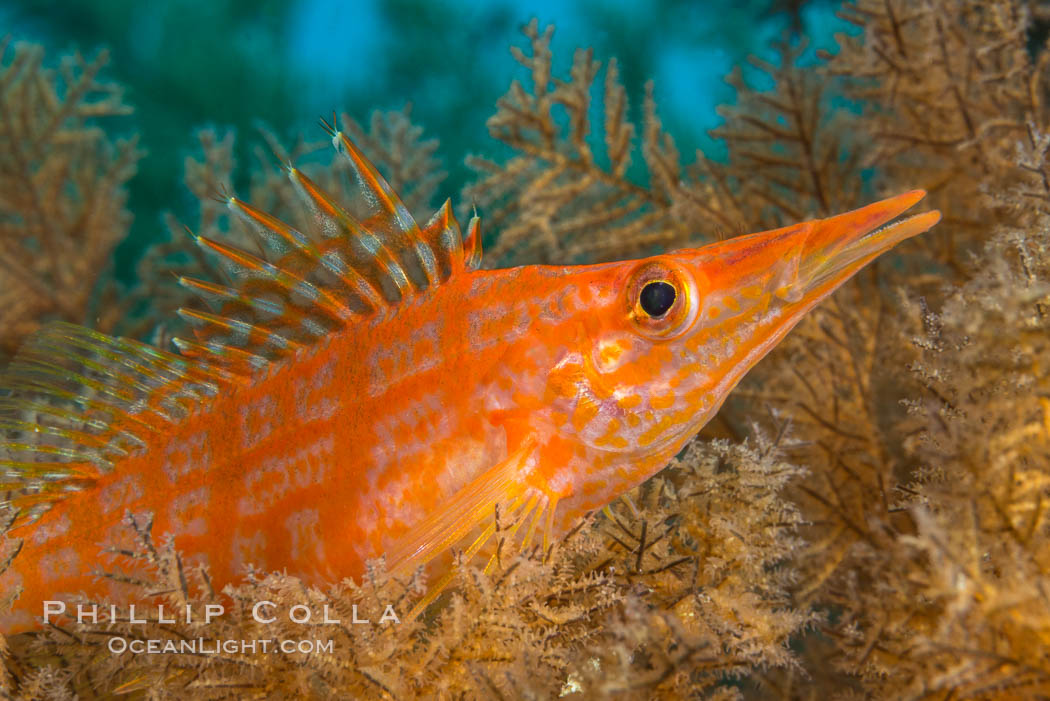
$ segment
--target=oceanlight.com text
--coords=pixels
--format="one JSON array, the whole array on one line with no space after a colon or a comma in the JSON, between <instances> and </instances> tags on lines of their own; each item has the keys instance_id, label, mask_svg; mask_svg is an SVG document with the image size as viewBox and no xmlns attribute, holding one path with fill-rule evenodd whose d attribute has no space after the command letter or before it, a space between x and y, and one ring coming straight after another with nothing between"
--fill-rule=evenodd
<instances>
[{"instance_id":1,"label":"oceanlight.com text","mask_svg":"<svg viewBox=\"0 0 1050 701\"><path fill-rule=\"evenodd\" d=\"M182 639L178 640L164 639L129 639L116 636L111 637L107 645L110 652L114 654L129 652L133 654L183 654L206 655L224 654L228 655L266 653L300 654L333 653L335 643L331 640L313 640L309 639L287 640L262 639L256 640L238 640L234 639L216 640L199 638L195 640Z\"/></svg>"}]
</instances>

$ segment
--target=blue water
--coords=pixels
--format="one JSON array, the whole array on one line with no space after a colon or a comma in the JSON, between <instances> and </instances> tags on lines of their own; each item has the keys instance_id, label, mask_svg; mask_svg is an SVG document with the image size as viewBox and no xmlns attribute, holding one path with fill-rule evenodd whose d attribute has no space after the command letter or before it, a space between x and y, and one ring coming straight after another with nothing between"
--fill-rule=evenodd
<instances>
[{"instance_id":1,"label":"blue water","mask_svg":"<svg viewBox=\"0 0 1050 701\"><path fill-rule=\"evenodd\" d=\"M528 83L528 74L511 58L510 45L527 46L519 28L532 18L556 26L553 44L556 75L566 75L576 47L591 47L602 64L616 56L631 105L630 117L638 120L645 83L652 79L661 120L687 162L695 148L717 156L720 146L706 133L721 122L714 108L735 98L723 77L750 54L776 58L769 44L792 26L789 14L769 9L793 4L782 0L759 2L656 0L597 0L509 2L505 0L302 0L153 0L6 0L0 3L0 21L13 38L44 42L51 62L74 48L90 55L104 46L113 57L104 75L125 85L136 114L118 129L138 132L148 153L130 187L129 205L136 215L131 237L118 251L118 269L127 271L144 248L163 235L160 212L192 209L192 202L180 183L184 158L194 147L193 130L205 125L237 129L241 170L233 186L244 184L257 122L262 120L290 142L298 133L318 137L317 117L341 110L364 122L374 109L399 109L411 103L413 120L442 142L439 153L449 174L441 194L455 196L474 176L462 161L467 154L506 155L488 135L485 123L514 77ZM836 2L814 0L802 4L799 27L812 47L833 48L833 33L848 28L834 16Z\"/></svg>"},{"instance_id":2,"label":"blue water","mask_svg":"<svg viewBox=\"0 0 1050 701\"><path fill-rule=\"evenodd\" d=\"M714 108L734 98L723 77L749 53L776 58L768 44L782 36L788 23L784 16L762 16L762 10L772 3L727 1L654 3L629 0L603 0L505 2L498 0L451 0L444 4L448 26L434 28L433 41L443 44L448 52L471 55L472 68L488 81L502 86L521 73L506 48L511 44L525 45L518 27L532 17L555 26L555 57L566 67L576 47L595 47L600 61L616 55L624 72L642 71L655 82L661 112L672 122L689 125L687 141L704 140L703 133L722 122ZM372 91L387 74L390 61L405 50L399 45L405 36L384 10L395 3L371 0L349 3L338 0L307 0L294 7L289 22L288 62L304 76L304 111L321 113L331 109L331 96ZM454 62L422 65L417 80L403 86L403 100L432 107L446 103L443 93L472 84L465 76L444 74ZM835 16L835 2L810 3L802 9L804 32L812 48L834 48L833 34L849 27ZM481 47L463 42L465 27L486 25L498 31ZM638 44L657 50L637 57ZM622 65L634 57L640 65ZM653 6L665 6L667 12L654 11Z\"/></svg>"}]
</instances>

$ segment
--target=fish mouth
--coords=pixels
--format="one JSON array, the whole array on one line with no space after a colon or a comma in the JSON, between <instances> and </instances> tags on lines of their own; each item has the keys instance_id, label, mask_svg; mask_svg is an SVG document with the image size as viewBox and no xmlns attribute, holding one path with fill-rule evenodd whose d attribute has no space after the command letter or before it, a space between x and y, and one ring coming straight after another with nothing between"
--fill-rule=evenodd
<instances>
[{"instance_id":1,"label":"fish mouth","mask_svg":"<svg viewBox=\"0 0 1050 701\"><path fill-rule=\"evenodd\" d=\"M942 217L936 210L897 220L927 194L925 190L913 190L844 214L753 234L679 253L682 262L693 267L711 305L698 316L696 343L716 348L702 371L713 402L695 416L691 429L698 429L715 414L733 387L762 358L812 309L864 266L902 241L931 229Z\"/></svg>"},{"instance_id":2,"label":"fish mouth","mask_svg":"<svg viewBox=\"0 0 1050 701\"><path fill-rule=\"evenodd\" d=\"M795 253L786 257L787 267L780 278L786 283L777 289L777 295L789 302L802 302L808 299L819 298L834 289L868 263L901 242L928 230L941 219L940 212L935 210L919 214L894 222L896 218L919 202L927 193L922 190L914 190L843 214L812 222L811 229L799 242Z\"/></svg>"}]
</instances>

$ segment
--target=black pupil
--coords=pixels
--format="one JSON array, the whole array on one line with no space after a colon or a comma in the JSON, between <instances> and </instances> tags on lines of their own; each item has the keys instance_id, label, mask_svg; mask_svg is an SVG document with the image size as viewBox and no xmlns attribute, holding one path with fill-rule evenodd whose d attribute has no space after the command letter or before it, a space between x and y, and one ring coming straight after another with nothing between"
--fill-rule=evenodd
<instances>
[{"instance_id":1,"label":"black pupil","mask_svg":"<svg viewBox=\"0 0 1050 701\"><path fill-rule=\"evenodd\" d=\"M662 317L673 305L676 298L675 288L669 283L661 281L654 281L646 284L641 291L639 301L643 310L652 317Z\"/></svg>"}]
</instances>

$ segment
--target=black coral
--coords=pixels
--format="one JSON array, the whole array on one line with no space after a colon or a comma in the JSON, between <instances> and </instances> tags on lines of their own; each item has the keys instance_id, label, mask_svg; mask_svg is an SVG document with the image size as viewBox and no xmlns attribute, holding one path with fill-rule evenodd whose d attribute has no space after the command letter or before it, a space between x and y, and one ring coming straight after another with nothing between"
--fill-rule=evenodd
<instances>
[{"instance_id":1,"label":"black coral","mask_svg":"<svg viewBox=\"0 0 1050 701\"><path fill-rule=\"evenodd\" d=\"M88 61L78 54L65 58L55 70L45 67L41 47L26 43L13 46L6 40L0 43L0 266L3 276L0 286L0 354L7 354L41 321L52 317L89 324L88 309L92 295L102 281L113 246L126 235L131 217L125 209L124 183L131 177L140 154L133 139L113 142L100 125L106 118L129 113L118 86L98 78L107 60L105 52Z\"/></svg>"}]
</instances>

